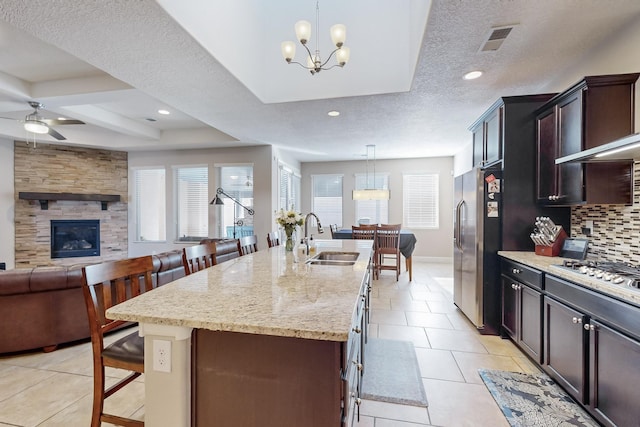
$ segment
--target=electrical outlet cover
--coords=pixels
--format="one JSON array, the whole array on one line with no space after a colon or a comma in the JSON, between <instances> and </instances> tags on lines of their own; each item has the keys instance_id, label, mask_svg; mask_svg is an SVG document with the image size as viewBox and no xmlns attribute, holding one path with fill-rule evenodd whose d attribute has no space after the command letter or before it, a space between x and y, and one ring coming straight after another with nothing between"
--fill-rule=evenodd
<instances>
[{"instance_id":1,"label":"electrical outlet cover","mask_svg":"<svg viewBox=\"0 0 640 427\"><path fill-rule=\"evenodd\" d=\"M158 372L162 372L171 373L171 341L167 340L153 340L153 370Z\"/></svg>"}]
</instances>

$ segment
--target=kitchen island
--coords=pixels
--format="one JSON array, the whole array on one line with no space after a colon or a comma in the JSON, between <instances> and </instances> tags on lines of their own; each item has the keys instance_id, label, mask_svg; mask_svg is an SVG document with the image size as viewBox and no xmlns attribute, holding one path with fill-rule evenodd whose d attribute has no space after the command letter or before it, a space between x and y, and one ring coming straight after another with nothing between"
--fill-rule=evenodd
<instances>
[{"instance_id":1,"label":"kitchen island","mask_svg":"<svg viewBox=\"0 0 640 427\"><path fill-rule=\"evenodd\" d=\"M353 265L314 265L279 246L234 259L175 281L112 308L107 313L108 318L138 322L140 334L145 337L145 422L147 426L235 425L252 426L288 425L323 426L350 425L358 401L359 385L363 366L362 351L366 330L365 314L370 276L371 241L318 240L317 251L354 252L360 254ZM170 341L170 350L166 360L154 361L153 352Z\"/></svg>"}]
</instances>

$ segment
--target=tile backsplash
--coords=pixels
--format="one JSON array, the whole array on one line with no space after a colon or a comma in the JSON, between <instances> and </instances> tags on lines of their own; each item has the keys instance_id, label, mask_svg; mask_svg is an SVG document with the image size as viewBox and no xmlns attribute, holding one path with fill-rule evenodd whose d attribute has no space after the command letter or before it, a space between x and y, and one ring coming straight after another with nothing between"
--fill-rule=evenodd
<instances>
[{"instance_id":1,"label":"tile backsplash","mask_svg":"<svg viewBox=\"0 0 640 427\"><path fill-rule=\"evenodd\" d=\"M576 207L572 208L571 236L577 238L586 238L590 239L588 258L627 262L640 266L640 161L634 163L633 205L629 206L619 205L593 205ZM583 234L582 230L588 220L592 220L594 225L590 237Z\"/></svg>"}]
</instances>

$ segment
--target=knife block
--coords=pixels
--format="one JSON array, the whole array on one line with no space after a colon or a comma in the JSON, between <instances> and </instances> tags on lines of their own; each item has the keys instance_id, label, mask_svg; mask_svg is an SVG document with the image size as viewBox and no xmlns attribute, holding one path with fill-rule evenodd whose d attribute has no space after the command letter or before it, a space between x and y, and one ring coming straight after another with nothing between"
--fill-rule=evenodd
<instances>
[{"instance_id":1,"label":"knife block","mask_svg":"<svg viewBox=\"0 0 640 427\"><path fill-rule=\"evenodd\" d=\"M535 254L537 255L553 257L557 256L560 254L564 241L567 237L566 232L560 226L560 230L557 235L556 239L551 246L541 245L535 245Z\"/></svg>"}]
</instances>

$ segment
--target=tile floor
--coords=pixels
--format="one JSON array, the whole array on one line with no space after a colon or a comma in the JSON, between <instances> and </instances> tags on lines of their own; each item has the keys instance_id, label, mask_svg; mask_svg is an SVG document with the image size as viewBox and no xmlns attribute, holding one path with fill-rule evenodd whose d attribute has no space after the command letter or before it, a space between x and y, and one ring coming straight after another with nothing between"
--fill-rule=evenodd
<instances>
[{"instance_id":1,"label":"tile floor","mask_svg":"<svg viewBox=\"0 0 640 427\"><path fill-rule=\"evenodd\" d=\"M538 372L537 368L509 341L495 336L481 336L452 303L452 264L436 264L413 260L413 282L409 283L406 271L396 283L393 272L384 271L379 280L373 282L371 329L371 336L383 338L409 340L414 343L429 406L425 408L391 404L365 400L361 405L359 427L475 426L508 427L508 424L478 375L476 370L481 367L523 372ZM58 349L50 354L38 352L13 356L0 356L0 426L87 427L90 423L92 392L91 348L88 343ZM144 419L143 380L138 380L129 386L127 392L116 394L109 406L115 412ZM111 377L122 376L121 371L109 370L107 375Z\"/></svg>"}]
</instances>

